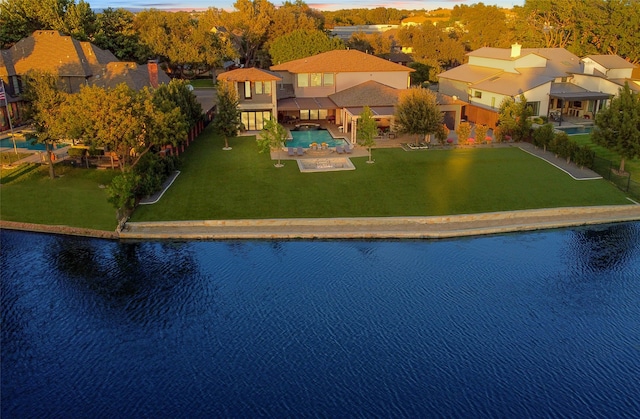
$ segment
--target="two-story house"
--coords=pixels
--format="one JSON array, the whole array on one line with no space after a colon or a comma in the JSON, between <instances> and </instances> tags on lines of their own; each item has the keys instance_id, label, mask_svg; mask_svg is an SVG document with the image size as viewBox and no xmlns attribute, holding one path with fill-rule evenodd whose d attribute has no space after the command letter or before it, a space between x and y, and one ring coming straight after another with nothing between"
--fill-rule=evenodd
<instances>
[{"instance_id":1,"label":"two-story house","mask_svg":"<svg viewBox=\"0 0 640 419\"><path fill-rule=\"evenodd\" d=\"M485 47L467 54L469 61L465 64L439 74L439 91L468 103L464 108L465 117L470 121L495 127L500 105L505 98L517 98L523 93L535 116L561 117L562 115L583 118L592 118L631 76L634 66L617 56L591 56L581 59L563 48L523 48L518 44L514 44L510 49Z\"/></svg>"},{"instance_id":2,"label":"two-story house","mask_svg":"<svg viewBox=\"0 0 640 419\"><path fill-rule=\"evenodd\" d=\"M19 41L9 49L0 51L0 76L4 84L12 120L15 125L20 123L23 117L23 103L21 95L23 91L23 77L32 69L51 73L58 77L60 88L69 93L77 93L83 85L96 85L110 89L121 83L125 83L132 88L138 90L146 86L155 87L162 83L168 83L170 79L154 60L142 66L134 62L121 62L111 52L103 50L88 42L81 42L59 32L42 30L35 32L30 36ZM9 123L6 113L6 109L3 105L0 109L0 131L9 130Z\"/></svg>"}]
</instances>

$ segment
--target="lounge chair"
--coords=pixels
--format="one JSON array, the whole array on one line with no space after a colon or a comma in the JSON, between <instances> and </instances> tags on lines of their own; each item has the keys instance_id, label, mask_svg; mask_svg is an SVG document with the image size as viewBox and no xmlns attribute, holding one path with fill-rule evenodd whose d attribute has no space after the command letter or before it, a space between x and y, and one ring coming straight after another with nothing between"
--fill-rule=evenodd
<instances>
[{"instance_id":1,"label":"lounge chair","mask_svg":"<svg viewBox=\"0 0 640 419\"><path fill-rule=\"evenodd\" d=\"M343 154L345 151L344 146L337 145L335 149L338 154Z\"/></svg>"},{"instance_id":2,"label":"lounge chair","mask_svg":"<svg viewBox=\"0 0 640 419\"><path fill-rule=\"evenodd\" d=\"M302 147L298 147L296 151L296 153L298 156L302 156L304 153L304 149Z\"/></svg>"},{"instance_id":3,"label":"lounge chair","mask_svg":"<svg viewBox=\"0 0 640 419\"><path fill-rule=\"evenodd\" d=\"M350 145L345 145L344 148L345 153L349 154L352 153L352 149Z\"/></svg>"},{"instance_id":4,"label":"lounge chair","mask_svg":"<svg viewBox=\"0 0 640 419\"><path fill-rule=\"evenodd\" d=\"M288 156L295 156L295 149L292 147L288 147Z\"/></svg>"}]
</instances>

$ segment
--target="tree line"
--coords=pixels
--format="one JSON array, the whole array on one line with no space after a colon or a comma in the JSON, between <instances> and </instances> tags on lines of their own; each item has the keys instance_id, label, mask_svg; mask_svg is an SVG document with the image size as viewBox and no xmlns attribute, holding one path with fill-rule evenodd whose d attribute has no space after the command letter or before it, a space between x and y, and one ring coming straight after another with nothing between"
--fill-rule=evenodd
<instances>
[{"instance_id":1,"label":"tree line","mask_svg":"<svg viewBox=\"0 0 640 419\"><path fill-rule=\"evenodd\" d=\"M123 9L108 8L96 14L84 0L55 0L44 2L28 0L3 0L0 4L0 47L5 49L37 29L56 30L111 51L121 60L143 63L150 58L161 58L167 70L173 77L195 77L214 68L221 68L226 61L237 60L244 65L266 68L273 64L332 49L353 48L382 56L390 54L394 46L412 47L414 62L427 67L428 77L433 80L438 72L464 62L466 53L484 46L507 47L516 41L527 47L564 47L579 56L591 54L617 54L633 63L640 63L640 0L526 0L524 4L509 10L481 3L454 6L452 10L403 10L380 7L372 9L347 9L336 11L321 11L311 8L301 0L286 1L279 8L267 0L236 0L232 12L212 7L202 12L168 12L152 9L136 13ZM356 33L346 41L331 37L330 30L336 26L376 24L398 24L407 17L424 15L428 17L425 23L376 34Z\"/></svg>"}]
</instances>

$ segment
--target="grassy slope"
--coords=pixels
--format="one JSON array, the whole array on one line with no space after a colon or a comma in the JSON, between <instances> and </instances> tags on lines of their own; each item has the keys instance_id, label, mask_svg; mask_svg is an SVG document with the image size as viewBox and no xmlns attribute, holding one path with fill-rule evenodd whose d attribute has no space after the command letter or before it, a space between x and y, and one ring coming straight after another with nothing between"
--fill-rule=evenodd
<instances>
[{"instance_id":1,"label":"grassy slope","mask_svg":"<svg viewBox=\"0 0 640 419\"><path fill-rule=\"evenodd\" d=\"M58 177L52 181L48 176L47 166L23 165L17 171L3 171L0 205L0 212L2 220L54 225L64 225L109 231L113 231L117 224L114 208L107 201L106 191L98 186L109 184L116 172L71 168L57 165L56 170Z\"/></svg>"},{"instance_id":2,"label":"grassy slope","mask_svg":"<svg viewBox=\"0 0 640 419\"><path fill-rule=\"evenodd\" d=\"M366 158L351 158L358 170L320 173L300 173L296 163L288 160L284 168L276 169L268 155L258 153L253 136L231 139L232 151L221 151L222 140L206 132L187 151L183 172L157 205L138 207L131 221L309 217L331 217L417 215L439 215L550 207L620 204L628 204L623 194L605 181L576 181L552 166L515 148L436 150L425 152L406 152L399 149L374 149L375 164L366 164Z\"/></svg>"}]
</instances>

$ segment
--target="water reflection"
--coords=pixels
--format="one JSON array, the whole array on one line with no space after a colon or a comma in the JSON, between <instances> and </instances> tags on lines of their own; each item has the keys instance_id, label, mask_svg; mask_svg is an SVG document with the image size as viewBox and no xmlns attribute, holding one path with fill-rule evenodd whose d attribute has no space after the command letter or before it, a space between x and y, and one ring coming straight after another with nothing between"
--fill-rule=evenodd
<instances>
[{"instance_id":1,"label":"water reflection","mask_svg":"<svg viewBox=\"0 0 640 419\"><path fill-rule=\"evenodd\" d=\"M206 297L209 293L204 290L210 286L210 275L200 272L192 250L188 244L167 242L153 243L132 242L122 243L107 243L90 239L69 240L69 238L58 237L54 245L47 247L49 261L52 269L65 275L56 275L57 280L66 282L62 288L73 292L75 298L90 298L94 303L125 314L128 320L147 323L153 321L162 323L169 317L187 314L181 311L188 310L191 306L183 304L186 295L198 292Z\"/></svg>"},{"instance_id":2,"label":"water reflection","mask_svg":"<svg viewBox=\"0 0 640 419\"><path fill-rule=\"evenodd\" d=\"M579 229L572 232L573 239L568 250L576 261L576 266L594 271L614 271L627 264L632 256L640 250L639 229L638 224L626 223L620 223L607 226L599 226L586 229Z\"/></svg>"}]
</instances>

